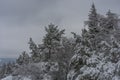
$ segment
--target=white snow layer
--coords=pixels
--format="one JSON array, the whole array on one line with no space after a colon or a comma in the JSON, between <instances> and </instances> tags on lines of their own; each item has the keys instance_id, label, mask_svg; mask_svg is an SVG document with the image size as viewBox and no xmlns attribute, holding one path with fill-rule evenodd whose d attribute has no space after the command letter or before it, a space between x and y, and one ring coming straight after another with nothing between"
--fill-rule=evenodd
<instances>
[{"instance_id":1,"label":"white snow layer","mask_svg":"<svg viewBox=\"0 0 120 80\"><path fill-rule=\"evenodd\" d=\"M13 76L9 75L11 76L6 76L8 77L1 79L4 80L17 80L13 78ZM32 80L26 77L22 77L19 79L18 80ZM18 76L18 78L19 78L19 77Z\"/></svg>"}]
</instances>

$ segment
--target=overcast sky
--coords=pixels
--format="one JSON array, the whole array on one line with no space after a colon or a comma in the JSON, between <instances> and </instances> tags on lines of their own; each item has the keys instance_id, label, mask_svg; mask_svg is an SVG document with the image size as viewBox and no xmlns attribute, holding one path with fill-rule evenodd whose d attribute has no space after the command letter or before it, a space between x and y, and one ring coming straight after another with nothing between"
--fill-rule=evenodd
<instances>
[{"instance_id":1,"label":"overcast sky","mask_svg":"<svg viewBox=\"0 0 120 80\"><path fill-rule=\"evenodd\" d=\"M88 15L92 2L94 2L96 6L97 10L98 13L105 14L108 10L109 9L114 12L120 14L120 0L0 0L0 57L6 57L4 58L11 57L18 57L19 53L20 55L22 51L26 51L29 52L29 48L28 43L30 37L32 37L37 44L42 42L42 38L45 34L44 30L44 26L46 26L51 23L53 23L57 25L62 29L66 29L66 33L68 37L70 34L70 32L75 32L79 34L80 34L81 30L82 27L83 29L83 22L87 19Z\"/></svg>"}]
</instances>

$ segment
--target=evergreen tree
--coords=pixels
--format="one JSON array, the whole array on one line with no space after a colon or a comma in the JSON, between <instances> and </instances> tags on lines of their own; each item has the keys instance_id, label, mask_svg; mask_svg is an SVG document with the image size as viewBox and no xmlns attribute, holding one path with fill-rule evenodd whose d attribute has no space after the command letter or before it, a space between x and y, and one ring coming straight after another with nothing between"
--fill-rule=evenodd
<instances>
[{"instance_id":1,"label":"evergreen tree","mask_svg":"<svg viewBox=\"0 0 120 80\"><path fill-rule=\"evenodd\" d=\"M89 17L88 20L89 18L88 22L88 26L90 33L94 33L95 34L99 32L98 21L98 15L96 11L95 5L93 3L90 11Z\"/></svg>"},{"instance_id":2,"label":"evergreen tree","mask_svg":"<svg viewBox=\"0 0 120 80\"><path fill-rule=\"evenodd\" d=\"M44 46L48 49L48 53L45 55L47 55L47 59L50 59L52 54L56 52L57 52L57 48L61 46L60 45L61 39L63 35L65 30L59 30L57 25L56 27L54 24L50 24L50 25L47 26L49 27L45 27L45 31L47 32L43 40L43 42Z\"/></svg>"},{"instance_id":3,"label":"evergreen tree","mask_svg":"<svg viewBox=\"0 0 120 80\"><path fill-rule=\"evenodd\" d=\"M41 49L39 48L38 47L34 42L31 37L28 44L29 44L29 47L31 51L31 60L34 62L40 62L41 60L41 53L40 55Z\"/></svg>"},{"instance_id":4,"label":"evergreen tree","mask_svg":"<svg viewBox=\"0 0 120 80\"><path fill-rule=\"evenodd\" d=\"M117 14L113 13L109 10L106 15L107 15L107 18L106 29L110 29L108 30L111 31L118 29L118 20L119 22Z\"/></svg>"},{"instance_id":5,"label":"evergreen tree","mask_svg":"<svg viewBox=\"0 0 120 80\"><path fill-rule=\"evenodd\" d=\"M92 49L94 49L98 46L96 46L98 42L97 41L97 36L100 34L101 26L99 26L99 16L96 9L94 4L93 3L90 11L90 12L88 16L89 17L87 22L86 20L88 26L88 30L84 29L83 30L82 32L84 33L82 33L83 39L82 41L87 44L88 43L92 45L91 48ZM95 47L92 47L93 46Z\"/></svg>"},{"instance_id":6,"label":"evergreen tree","mask_svg":"<svg viewBox=\"0 0 120 80\"><path fill-rule=\"evenodd\" d=\"M30 61L29 55L24 51L19 57L16 61L19 65L21 65L28 64Z\"/></svg>"}]
</instances>

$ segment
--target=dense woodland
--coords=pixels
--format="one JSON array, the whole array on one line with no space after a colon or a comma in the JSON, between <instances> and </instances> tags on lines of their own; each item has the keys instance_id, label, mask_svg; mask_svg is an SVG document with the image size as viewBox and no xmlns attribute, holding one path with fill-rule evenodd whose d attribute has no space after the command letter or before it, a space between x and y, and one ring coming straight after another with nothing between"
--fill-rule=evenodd
<instances>
[{"instance_id":1,"label":"dense woodland","mask_svg":"<svg viewBox=\"0 0 120 80\"><path fill-rule=\"evenodd\" d=\"M13 80L23 80L23 77L27 77L31 80L120 80L120 20L118 15L108 10L108 12L104 15L99 14L96 9L94 3L91 7L88 17L88 20L84 22L84 23L86 27L82 29L82 31L81 35L79 35L71 31L71 35L73 35L73 37L69 38L65 36L65 30L63 29L59 29L59 27L53 24L49 24L46 28L45 26L46 35L44 35L42 44L36 44L32 38L30 38L28 42L30 51L29 53L25 51L19 56L15 63L4 64L0 69L0 77L1 79L5 77L10 75L13 76Z\"/></svg>"}]
</instances>

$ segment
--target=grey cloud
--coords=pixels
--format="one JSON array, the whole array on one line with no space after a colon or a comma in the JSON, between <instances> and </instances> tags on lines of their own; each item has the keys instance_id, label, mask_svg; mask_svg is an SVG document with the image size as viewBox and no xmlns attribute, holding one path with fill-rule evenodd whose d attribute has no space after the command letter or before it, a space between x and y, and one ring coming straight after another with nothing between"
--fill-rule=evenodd
<instances>
[{"instance_id":1,"label":"grey cloud","mask_svg":"<svg viewBox=\"0 0 120 80\"><path fill-rule=\"evenodd\" d=\"M90 7L92 3L92 1L88 0L0 0L0 45L0 57L17 57L21 52L25 50L29 52L28 44L29 37L32 37L33 39L36 43L40 43L42 42L42 38L45 34L44 30L44 26L46 26L51 22L59 26L61 27L59 28L65 28L67 36L70 36L70 32L73 31L79 34L81 33L81 29L83 28L83 21L85 21L89 12ZM119 7L120 1L118 0L94 0L95 6L96 4L97 11L103 14L109 9L111 9L115 12L120 13Z\"/></svg>"},{"instance_id":2,"label":"grey cloud","mask_svg":"<svg viewBox=\"0 0 120 80\"><path fill-rule=\"evenodd\" d=\"M6 16L7 15L14 16L18 15L16 16L23 15L28 15L33 14L37 11L40 11L44 9L49 6L51 6L52 2L56 0L1 0L0 3L0 10L1 14L0 12L1 15L5 15Z\"/></svg>"}]
</instances>

